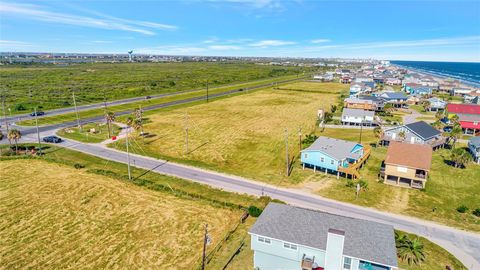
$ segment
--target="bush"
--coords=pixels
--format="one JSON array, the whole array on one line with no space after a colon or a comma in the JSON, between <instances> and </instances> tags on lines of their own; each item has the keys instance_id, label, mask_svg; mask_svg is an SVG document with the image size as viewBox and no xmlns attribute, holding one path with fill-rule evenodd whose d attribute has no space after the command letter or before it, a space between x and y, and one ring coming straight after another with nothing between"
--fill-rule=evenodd
<instances>
[{"instance_id":1,"label":"bush","mask_svg":"<svg viewBox=\"0 0 480 270\"><path fill-rule=\"evenodd\" d=\"M253 217L259 217L261 214L263 210L257 207L252 205L253 206L249 206L248 211L249 215Z\"/></svg>"},{"instance_id":2,"label":"bush","mask_svg":"<svg viewBox=\"0 0 480 270\"><path fill-rule=\"evenodd\" d=\"M468 207L464 205L461 205L455 209L460 213L465 213L467 212L469 208Z\"/></svg>"},{"instance_id":3,"label":"bush","mask_svg":"<svg viewBox=\"0 0 480 270\"><path fill-rule=\"evenodd\" d=\"M23 104L19 103L21 104L16 104L14 108L14 110L19 111L25 111L26 109L26 108Z\"/></svg>"},{"instance_id":4,"label":"bush","mask_svg":"<svg viewBox=\"0 0 480 270\"><path fill-rule=\"evenodd\" d=\"M366 180L361 180L358 182L360 185L360 186L363 190L367 190L368 188L368 182L364 181Z\"/></svg>"},{"instance_id":5,"label":"bush","mask_svg":"<svg viewBox=\"0 0 480 270\"><path fill-rule=\"evenodd\" d=\"M476 217L480 217L480 208L476 208L476 209L472 211L473 215L478 216Z\"/></svg>"},{"instance_id":6,"label":"bush","mask_svg":"<svg viewBox=\"0 0 480 270\"><path fill-rule=\"evenodd\" d=\"M80 169L85 168L85 165L77 163L75 163L74 166L75 169Z\"/></svg>"},{"instance_id":7,"label":"bush","mask_svg":"<svg viewBox=\"0 0 480 270\"><path fill-rule=\"evenodd\" d=\"M346 187L352 188L355 187L355 184L353 180L349 179L347 179Z\"/></svg>"}]
</instances>

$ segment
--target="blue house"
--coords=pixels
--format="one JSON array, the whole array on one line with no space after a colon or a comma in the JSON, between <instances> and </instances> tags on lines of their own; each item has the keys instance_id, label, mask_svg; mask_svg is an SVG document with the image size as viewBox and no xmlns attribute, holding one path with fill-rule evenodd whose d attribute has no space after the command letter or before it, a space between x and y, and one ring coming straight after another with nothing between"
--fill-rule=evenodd
<instances>
[{"instance_id":1,"label":"blue house","mask_svg":"<svg viewBox=\"0 0 480 270\"><path fill-rule=\"evenodd\" d=\"M427 95L431 95L432 93L432 89L431 87L421 86L419 87L412 87L408 90L409 94L414 95L421 95L419 96Z\"/></svg>"},{"instance_id":2,"label":"blue house","mask_svg":"<svg viewBox=\"0 0 480 270\"><path fill-rule=\"evenodd\" d=\"M404 93L400 92L383 92L379 97L383 99L386 103L393 104L393 106L398 107L402 107L406 102L408 98L407 97Z\"/></svg>"},{"instance_id":3,"label":"blue house","mask_svg":"<svg viewBox=\"0 0 480 270\"><path fill-rule=\"evenodd\" d=\"M370 221L336 215L323 212L270 202L250 230L251 242L251 247L254 253L253 269L267 270L390 270L398 268L397 258L394 235L394 230L392 226Z\"/></svg>"},{"instance_id":4,"label":"blue house","mask_svg":"<svg viewBox=\"0 0 480 270\"><path fill-rule=\"evenodd\" d=\"M312 168L315 172L318 168L326 173L329 172L337 173L337 177L339 177L340 173L350 174L355 177L358 176L355 170L366 160L369 152L365 153L363 145L353 142L321 136L309 147L301 151L301 161L305 170L305 167ZM348 171L353 168L354 170Z\"/></svg>"}]
</instances>

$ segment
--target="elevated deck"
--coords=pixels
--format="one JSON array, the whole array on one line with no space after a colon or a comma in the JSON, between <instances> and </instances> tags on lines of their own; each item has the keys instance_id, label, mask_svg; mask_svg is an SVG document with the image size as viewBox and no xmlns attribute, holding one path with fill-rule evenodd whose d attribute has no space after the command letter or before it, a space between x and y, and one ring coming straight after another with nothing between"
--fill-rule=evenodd
<instances>
[{"instance_id":1,"label":"elevated deck","mask_svg":"<svg viewBox=\"0 0 480 270\"><path fill-rule=\"evenodd\" d=\"M364 150L364 155L355 163L351 163L346 167L339 167L338 170L339 172L344 173L348 175L351 175L353 179L357 179L360 177L359 170L361 167L366 161L370 155L371 153L371 147L365 145Z\"/></svg>"}]
</instances>

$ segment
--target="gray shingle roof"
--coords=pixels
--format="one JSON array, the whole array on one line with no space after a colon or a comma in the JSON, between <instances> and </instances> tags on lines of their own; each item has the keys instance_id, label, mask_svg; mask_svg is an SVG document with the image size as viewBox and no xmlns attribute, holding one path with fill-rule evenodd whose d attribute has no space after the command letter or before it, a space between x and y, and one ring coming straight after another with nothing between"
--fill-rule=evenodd
<instances>
[{"instance_id":1,"label":"gray shingle roof","mask_svg":"<svg viewBox=\"0 0 480 270\"><path fill-rule=\"evenodd\" d=\"M360 109L344 108L342 113L342 117L344 116L363 117L365 116L374 117L375 113L376 112L370 111L368 111Z\"/></svg>"},{"instance_id":2,"label":"gray shingle roof","mask_svg":"<svg viewBox=\"0 0 480 270\"><path fill-rule=\"evenodd\" d=\"M357 143L343 140L320 136L312 145L302 151L320 151L335 159L340 160L347 158L358 159L362 157L358 154L351 153L352 149L357 145Z\"/></svg>"},{"instance_id":3,"label":"gray shingle roof","mask_svg":"<svg viewBox=\"0 0 480 270\"><path fill-rule=\"evenodd\" d=\"M441 132L430 125L423 121L420 121L412 123L405 125L406 129L407 128L422 138L422 139L427 140L431 138L441 134Z\"/></svg>"},{"instance_id":4,"label":"gray shingle roof","mask_svg":"<svg viewBox=\"0 0 480 270\"><path fill-rule=\"evenodd\" d=\"M346 255L381 264L390 266L397 267L397 260L394 236L394 230L392 226L365 220L352 218L301 208L275 203L269 203L259 218L249 231L250 233L285 241L322 250L326 250L328 231L330 229L345 231L344 249L343 253Z\"/></svg>"},{"instance_id":5,"label":"gray shingle roof","mask_svg":"<svg viewBox=\"0 0 480 270\"><path fill-rule=\"evenodd\" d=\"M469 142L470 144L475 146L476 147L480 147L480 137L473 137L469 139Z\"/></svg>"},{"instance_id":6,"label":"gray shingle roof","mask_svg":"<svg viewBox=\"0 0 480 270\"><path fill-rule=\"evenodd\" d=\"M386 92L381 95L381 96L387 99L407 99L407 96L401 92Z\"/></svg>"}]
</instances>

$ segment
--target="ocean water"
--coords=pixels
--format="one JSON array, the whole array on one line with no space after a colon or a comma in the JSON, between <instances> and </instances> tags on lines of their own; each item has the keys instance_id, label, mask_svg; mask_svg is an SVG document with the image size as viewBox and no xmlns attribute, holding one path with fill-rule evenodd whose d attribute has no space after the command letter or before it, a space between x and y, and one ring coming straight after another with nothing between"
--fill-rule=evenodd
<instances>
[{"instance_id":1,"label":"ocean water","mask_svg":"<svg viewBox=\"0 0 480 270\"><path fill-rule=\"evenodd\" d=\"M391 63L400 66L417 70L422 71L436 75L447 77L460 80L464 82L475 86L480 87L480 63L454 62L438 62L416 61L391 61Z\"/></svg>"}]
</instances>

